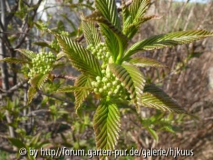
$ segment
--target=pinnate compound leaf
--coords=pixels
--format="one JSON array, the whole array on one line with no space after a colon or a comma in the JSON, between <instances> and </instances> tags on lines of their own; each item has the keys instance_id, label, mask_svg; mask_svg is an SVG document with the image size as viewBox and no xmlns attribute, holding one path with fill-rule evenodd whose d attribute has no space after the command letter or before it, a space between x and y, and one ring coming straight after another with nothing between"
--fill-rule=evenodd
<instances>
[{"instance_id":1,"label":"pinnate compound leaf","mask_svg":"<svg viewBox=\"0 0 213 160\"><path fill-rule=\"evenodd\" d=\"M161 63L156 60L150 58L144 57L135 57L137 58L133 58L128 61L130 63L133 65L140 67L164 67L162 68L167 67L162 63Z\"/></svg>"},{"instance_id":2,"label":"pinnate compound leaf","mask_svg":"<svg viewBox=\"0 0 213 160\"><path fill-rule=\"evenodd\" d=\"M28 61L16 58L10 57L6 57L8 58L1 59L0 61L2 61L10 63L23 64L28 64L32 62Z\"/></svg>"},{"instance_id":3,"label":"pinnate compound leaf","mask_svg":"<svg viewBox=\"0 0 213 160\"><path fill-rule=\"evenodd\" d=\"M156 86L154 85L146 85L144 89L144 92L141 98L141 105L145 107L149 107L161 110L161 111L165 111L179 113L186 113L186 111L174 100L169 96L162 90Z\"/></svg>"},{"instance_id":4,"label":"pinnate compound leaf","mask_svg":"<svg viewBox=\"0 0 213 160\"><path fill-rule=\"evenodd\" d=\"M36 57L36 53L32 51L25 49L17 49L15 50L21 53L29 59L31 60Z\"/></svg>"},{"instance_id":5,"label":"pinnate compound leaf","mask_svg":"<svg viewBox=\"0 0 213 160\"><path fill-rule=\"evenodd\" d=\"M109 103L105 102L106 103L101 103L97 109L93 119L93 124L95 132L96 142L97 149L108 150L114 150L117 144L119 136L120 128L120 113L118 108L116 104ZM103 156L104 157L99 157L102 159L107 159L107 157Z\"/></svg>"},{"instance_id":6,"label":"pinnate compound leaf","mask_svg":"<svg viewBox=\"0 0 213 160\"><path fill-rule=\"evenodd\" d=\"M99 75L100 77L101 73L101 70L100 65L97 59L88 51L82 46L80 45L76 42L72 41L69 37L61 35L56 35L60 46L61 47L63 52L66 54L70 61L73 66L77 69L85 74L85 75L90 76L94 78Z\"/></svg>"},{"instance_id":7,"label":"pinnate compound leaf","mask_svg":"<svg viewBox=\"0 0 213 160\"><path fill-rule=\"evenodd\" d=\"M119 29L121 28L120 23L120 19L119 19L117 10L115 0L95 0L95 5L98 10L99 11L100 11L105 18L112 24L117 28Z\"/></svg>"},{"instance_id":8,"label":"pinnate compound leaf","mask_svg":"<svg viewBox=\"0 0 213 160\"><path fill-rule=\"evenodd\" d=\"M130 94L132 99L138 110L139 112L139 107L141 99L141 98L145 84L145 79L144 77L138 68L130 64L124 64L120 65L116 64L111 64L109 65L110 69L118 79L122 82L124 86Z\"/></svg>"},{"instance_id":9,"label":"pinnate compound leaf","mask_svg":"<svg viewBox=\"0 0 213 160\"><path fill-rule=\"evenodd\" d=\"M77 91L74 92L75 100L75 107L77 114L78 112L78 110L81 105L85 99L86 99L90 92L88 91L90 90L84 89ZM74 85L76 88L81 87L91 88L91 79L88 77L82 74L77 78Z\"/></svg>"},{"instance_id":10,"label":"pinnate compound leaf","mask_svg":"<svg viewBox=\"0 0 213 160\"><path fill-rule=\"evenodd\" d=\"M83 20L82 23L82 27L84 34L85 37L88 45L91 44L94 46L98 45L100 43L101 39L99 34L96 28L95 29L95 25L94 23L89 21Z\"/></svg>"},{"instance_id":11,"label":"pinnate compound leaf","mask_svg":"<svg viewBox=\"0 0 213 160\"><path fill-rule=\"evenodd\" d=\"M125 54L125 58L124 59L128 58L135 53L139 51L148 50L152 50L159 49L167 47L171 47L175 46L179 44L185 44L190 43L196 40L198 40L211 36L213 36L213 32L211 32L203 30L194 30L190 31L184 31L169 33L167 34L157 35L144 40L138 42L131 46Z\"/></svg>"}]
</instances>

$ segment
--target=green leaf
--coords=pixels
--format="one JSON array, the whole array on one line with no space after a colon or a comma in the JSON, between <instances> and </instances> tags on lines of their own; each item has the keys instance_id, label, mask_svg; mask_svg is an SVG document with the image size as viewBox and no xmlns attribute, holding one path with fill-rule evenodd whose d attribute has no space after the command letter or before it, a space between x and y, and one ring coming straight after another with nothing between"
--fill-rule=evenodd
<instances>
[{"instance_id":1,"label":"green leaf","mask_svg":"<svg viewBox=\"0 0 213 160\"><path fill-rule=\"evenodd\" d=\"M60 46L61 46L63 52L66 54L70 61L73 66L77 69L82 72L86 75L91 77L94 78L99 75L100 77L101 75L101 70L100 65L97 59L88 51L76 42L72 41L69 37L60 35L56 35Z\"/></svg>"},{"instance_id":2,"label":"green leaf","mask_svg":"<svg viewBox=\"0 0 213 160\"><path fill-rule=\"evenodd\" d=\"M145 128L147 129L147 130L152 136L157 142L159 138L157 132L150 127Z\"/></svg>"},{"instance_id":3,"label":"green leaf","mask_svg":"<svg viewBox=\"0 0 213 160\"><path fill-rule=\"evenodd\" d=\"M30 80L30 84L35 88L41 89L46 80L48 79L49 75L50 74L46 74L42 75L44 74L40 74L38 75L37 75Z\"/></svg>"},{"instance_id":4,"label":"green leaf","mask_svg":"<svg viewBox=\"0 0 213 160\"><path fill-rule=\"evenodd\" d=\"M133 65L140 67L164 67L162 68L167 67L162 63L161 63L156 60L150 58L144 57L136 57L138 58L133 58L128 61L130 63Z\"/></svg>"},{"instance_id":5,"label":"green leaf","mask_svg":"<svg viewBox=\"0 0 213 160\"><path fill-rule=\"evenodd\" d=\"M83 20L82 22L82 26L84 34L85 37L88 45L91 44L94 46L98 45L101 41L100 35L99 34L96 28L95 29L95 24L92 22L88 22L90 21Z\"/></svg>"},{"instance_id":6,"label":"green leaf","mask_svg":"<svg viewBox=\"0 0 213 160\"><path fill-rule=\"evenodd\" d=\"M145 21L144 15L148 8L150 4L150 0L134 0L131 4L128 9L128 11L125 11L125 16L123 24L123 32L130 40L133 37L139 28L139 25Z\"/></svg>"},{"instance_id":7,"label":"green leaf","mask_svg":"<svg viewBox=\"0 0 213 160\"><path fill-rule=\"evenodd\" d=\"M10 63L23 64L28 64L32 62L28 61L16 58L8 57L6 58L0 60L0 61L4 61Z\"/></svg>"},{"instance_id":8,"label":"green leaf","mask_svg":"<svg viewBox=\"0 0 213 160\"><path fill-rule=\"evenodd\" d=\"M156 86L154 85L148 85L144 87L144 92L141 98L141 102L142 106L147 107L149 107L161 110L165 112L165 111L179 113L186 113L186 112L183 108L178 105L178 103L169 96L162 90Z\"/></svg>"},{"instance_id":9,"label":"green leaf","mask_svg":"<svg viewBox=\"0 0 213 160\"><path fill-rule=\"evenodd\" d=\"M26 103L30 104L33 99L36 95L37 91L35 87L31 86L30 87L28 91L28 102Z\"/></svg>"},{"instance_id":10,"label":"green leaf","mask_svg":"<svg viewBox=\"0 0 213 160\"><path fill-rule=\"evenodd\" d=\"M100 104L96 111L95 116L94 114L93 124L95 132L96 142L97 149L108 150L114 150L117 144L119 136L120 128L120 113L118 108L116 104L113 104L105 102L105 103ZM102 159L107 158L104 156L100 158Z\"/></svg>"},{"instance_id":11,"label":"green leaf","mask_svg":"<svg viewBox=\"0 0 213 160\"><path fill-rule=\"evenodd\" d=\"M96 8L100 11L105 18L118 29L122 28L121 27L120 25L120 21L119 19L117 10L115 0L95 0L95 4Z\"/></svg>"},{"instance_id":12,"label":"green leaf","mask_svg":"<svg viewBox=\"0 0 213 160\"><path fill-rule=\"evenodd\" d=\"M38 89L41 89L42 88L44 84L47 80L49 76L49 74L45 74L43 75L42 75L38 81L37 86Z\"/></svg>"},{"instance_id":13,"label":"green leaf","mask_svg":"<svg viewBox=\"0 0 213 160\"><path fill-rule=\"evenodd\" d=\"M130 94L131 96L131 98L134 102L139 112L139 110L140 101L142 95L145 84L145 79L144 77L138 68L130 64L122 64L122 66L117 64L111 64L109 65L110 69L118 79L122 82L124 86Z\"/></svg>"},{"instance_id":14,"label":"green leaf","mask_svg":"<svg viewBox=\"0 0 213 160\"><path fill-rule=\"evenodd\" d=\"M85 99L86 99L90 92L88 91L90 90L81 89L83 90L76 91L74 92L75 100L75 105L76 111L78 114L78 110L79 108L82 104ZM91 79L88 77L82 74L76 79L78 80L76 80L74 85L77 89L77 87L82 87L91 88Z\"/></svg>"},{"instance_id":15,"label":"green leaf","mask_svg":"<svg viewBox=\"0 0 213 160\"><path fill-rule=\"evenodd\" d=\"M179 44L183 44L190 43L196 40L198 40L211 36L213 36L213 32L209 32L204 30L194 30L192 31L184 31L169 33L167 34L157 35L144 40L138 42L131 46L125 54L125 59L129 58L130 56L139 51L148 50L152 50L159 49L167 47L171 47L175 46Z\"/></svg>"},{"instance_id":16,"label":"green leaf","mask_svg":"<svg viewBox=\"0 0 213 160\"><path fill-rule=\"evenodd\" d=\"M105 19L101 13L96 11L92 14L88 16L87 15L87 20L96 21L100 23L100 28L101 32L103 35L105 39L105 44L106 42L107 47L111 54L113 58L114 62L118 59L119 61L123 55L124 51L124 50L127 46L128 39L127 38L124 34L111 23L106 19Z\"/></svg>"},{"instance_id":17,"label":"green leaf","mask_svg":"<svg viewBox=\"0 0 213 160\"><path fill-rule=\"evenodd\" d=\"M32 59L36 57L36 53L26 49L17 49L15 50L21 53L29 59L31 60Z\"/></svg>"},{"instance_id":18,"label":"green leaf","mask_svg":"<svg viewBox=\"0 0 213 160\"><path fill-rule=\"evenodd\" d=\"M133 1L129 7L129 11L131 18L131 20L132 22L137 21L138 18L140 18L144 17L144 15L148 8L150 4L150 0L133 0Z\"/></svg>"},{"instance_id":19,"label":"green leaf","mask_svg":"<svg viewBox=\"0 0 213 160\"><path fill-rule=\"evenodd\" d=\"M59 92L65 92L66 93L79 91L86 90L91 90L91 88L87 87L79 87L71 86L67 86L62 88L61 88L56 91Z\"/></svg>"},{"instance_id":20,"label":"green leaf","mask_svg":"<svg viewBox=\"0 0 213 160\"><path fill-rule=\"evenodd\" d=\"M25 145L22 141L17 138L10 138L8 139L12 144L12 145L16 146L18 148L22 148L23 147L24 149Z\"/></svg>"},{"instance_id":21,"label":"green leaf","mask_svg":"<svg viewBox=\"0 0 213 160\"><path fill-rule=\"evenodd\" d=\"M140 26L140 25L149 20L154 19L158 19L161 17L154 15L150 15L152 16L141 17L143 18L138 18L137 21L133 22L133 23L128 25L123 32L124 32L125 35L130 39L136 34Z\"/></svg>"}]
</instances>

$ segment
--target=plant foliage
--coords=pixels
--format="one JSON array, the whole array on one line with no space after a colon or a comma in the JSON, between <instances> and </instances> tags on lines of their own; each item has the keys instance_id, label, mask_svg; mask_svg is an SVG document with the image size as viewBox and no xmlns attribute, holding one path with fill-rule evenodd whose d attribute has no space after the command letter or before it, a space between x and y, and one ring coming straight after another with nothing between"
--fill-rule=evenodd
<instances>
[{"instance_id":1,"label":"plant foliage","mask_svg":"<svg viewBox=\"0 0 213 160\"><path fill-rule=\"evenodd\" d=\"M184 44L208 37L213 35L213 33L203 30L183 31L158 35L142 40L130 46L130 41L138 31L141 24L158 16L153 15L147 17L146 12L150 5L150 0L133 0L129 6L123 1L121 14L119 13L114 0L95 0L95 5L96 9L90 16L82 16L82 28L86 44L75 41L68 33L60 32L51 32L57 39L51 47L54 51L61 50L56 57L51 63L49 67L45 72L39 71L35 68L35 75L33 73L30 81L31 85L28 96L30 103L36 93L37 89L41 89L45 81L51 78L50 74L56 63L65 55L72 66L81 72L73 86L64 87L59 89L58 92L74 92L75 100L75 108L77 112L83 103L90 94L96 99L97 108L93 119L93 123L96 139L97 149L114 150L118 141L120 129L120 125L119 101L123 101L136 107L139 113L141 107L151 107L159 110L178 113L186 113L183 107L178 105L175 101L159 88L154 85L146 84L146 79L138 67L165 67L165 65L155 60L144 57L136 57L132 58L131 56L140 51L152 50L175 46L180 44ZM27 61L8 58L3 61L18 63L27 63L31 66L31 62L35 63L36 53L22 49L18 51L27 57ZM148 131L157 139L157 135L151 127L147 126ZM107 156L101 156L101 159L107 159Z\"/></svg>"}]
</instances>

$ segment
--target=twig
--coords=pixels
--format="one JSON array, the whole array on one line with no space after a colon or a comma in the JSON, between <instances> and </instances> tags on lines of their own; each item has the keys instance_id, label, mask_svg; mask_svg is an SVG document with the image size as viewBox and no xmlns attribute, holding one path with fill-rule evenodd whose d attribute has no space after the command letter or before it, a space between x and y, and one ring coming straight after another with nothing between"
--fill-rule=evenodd
<instances>
[{"instance_id":1,"label":"twig","mask_svg":"<svg viewBox=\"0 0 213 160\"><path fill-rule=\"evenodd\" d=\"M76 80L77 78L78 77L74 77L69 75L59 75L53 74L53 76L52 74L53 78L59 78L71 80Z\"/></svg>"}]
</instances>

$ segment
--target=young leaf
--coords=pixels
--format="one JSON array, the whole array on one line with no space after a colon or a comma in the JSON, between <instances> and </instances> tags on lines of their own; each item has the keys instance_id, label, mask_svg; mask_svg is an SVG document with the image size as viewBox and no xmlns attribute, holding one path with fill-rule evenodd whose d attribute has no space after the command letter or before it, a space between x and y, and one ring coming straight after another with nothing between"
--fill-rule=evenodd
<instances>
[{"instance_id":1,"label":"young leaf","mask_svg":"<svg viewBox=\"0 0 213 160\"><path fill-rule=\"evenodd\" d=\"M36 87L30 86L30 87L28 91L28 102L26 103L30 104L33 99L36 95L37 91L35 88Z\"/></svg>"},{"instance_id":2,"label":"young leaf","mask_svg":"<svg viewBox=\"0 0 213 160\"><path fill-rule=\"evenodd\" d=\"M29 59L31 60L32 59L36 57L36 53L29 50L23 49L17 49L15 50L21 53Z\"/></svg>"},{"instance_id":3,"label":"young leaf","mask_svg":"<svg viewBox=\"0 0 213 160\"><path fill-rule=\"evenodd\" d=\"M67 56L71 62L74 67L85 74L85 75L90 76L94 78L99 75L100 77L101 75L101 70L100 65L98 61L90 52L85 49L80 45L76 42L72 41L69 37L60 35L56 35L60 46L61 46L62 50Z\"/></svg>"},{"instance_id":4,"label":"young leaf","mask_svg":"<svg viewBox=\"0 0 213 160\"><path fill-rule=\"evenodd\" d=\"M145 83L145 79L144 77L138 68L130 64L122 64L122 66L120 65L115 64L111 64L109 65L110 69L114 74L124 85L124 86L131 95L131 98L134 102L137 108L138 109L139 109L138 106L140 105L140 101L143 91L143 90Z\"/></svg>"},{"instance_id":5,"label":"young leaf","mask_svg":"<svg viewBox=\"0 0 213 160\"><path fill-rule=\"evenodd\" d=\"M96 21L100 23L100 28L101 32L103 35L105 39L106 44L113 58L113 59L115 63L116 59L120 59L123 56L124 50L127 46L127 44L128 40L126 36L111 23L104 17L103 16L101 13L96 11L92 14L88 16L87 15L87 20Z\"/></svg>"},{"instance_id":6,"label":"young leaf","mask_svg":"<svg viewBox=\"0 0 213 160\"><path fill-rule=\"evenodd\" d=\"M202 39L211 36L213 36L213 32L209 32L204 30L195 30L191 31L183 31L165 34L154 36L144 40L138 42L131 46L125 54L124 60L128 58L135 53L139 51L159 49L167 47L171 47L175 46L179 44L184 44L192 42L196 40Z\"/></svg>"},{"instance_id":7,"label":"young leaf","mask_svg":"<svg viewBox=\"0 0 213 160\"><path fill-rule=\"evenodd\" d=\"M10 63L23 64L28 64L32 62L28 61L16 58L8 57L6 58L0 60L0 61L4 61Z\"/></svg>"},{"instance_id":8,"label":"young leaf","mask_svg":"<svg viewBox=\"0 0 213 160\"><path fill-rule=\"evenodd\" d=\"M45 74L43 75L41 74L34 77L34 78L30 80L30 84L35 88L41 89L43 85L48 78L49 74Z\"/></svg>"},{"instance_id":9,"label":"young leaf","mask_svg":"<svg viewBox=\"0 0 213 160\"><path fill-rule=\"evenodd\" d=\"M144 57L136 57L138 58L133 58L128 61L130 63L133 65L140 67L164 67L162 68L167 67L162 63L161 63L156 60L150 58Z\"/></svg>"},{"instance_id":10,"label":"young leaf","mask_svg":"<svg viewBox=\"0 0 213 160\"><path fill-rule=\"evenodd\" d=\"M183 108L178 105L178 103L169 96L162 90L156 86L154 85L148 85L144 87L144 92L141 98L141 102L142 106L146 107L150 107L164 111L166 111L178 113L186 113L186 112Z\"/></svg>"},{"instance_id":11,"label":"young leaf","mask_svg":"<svg viewBox=\"0 0 213 160\"><path fill-rule=\"evenodd\" d=\"M88 45L91 44L94 46L98 45L101 41L100 35L99 34L96 28L95 29L95 24L92 22L88 22L90 21L83 20L82 23L82 27L84 34L85 37Z\"/></svg>"},{"instance_id":12,"label":"young leaf","mask_svg":"<svg viewBox=\"0 0 213 160\"><path fill-rule=\"evenodd\" d=\"M123 33L130 39L134 36L138 29L140 24L144 22L146 20L142 20L144 19L144 15L148 8L150 4L150 0L134 0L131 4L128 9L128 12L126 10L126 14L128 13L128 16L124 16L127 17L124 19L123 26Z\"/></svg>"},{"instance_id":13,"label":"young leaf","mask_svg":"<svg viewBox=\"0 0 213 160\"><path fill-rule=\"evenodd\" d=\"M120 24L120 20L119 19L117 10L115 0L95 0L95 5L96 7L108 21L112 23L117 29L120 29L121 28Z\"/></svg>"},{"instance_id":14,"label":"young leaf","mask_svg":"<svg viewBox=\"0 0 213 160\"><path fill-rule=\"evenodd\" d=\"M105 102L105 103L100 104L96 111L95 116L94 114L93 124L95 132L96 142L97 149L108 150L114 150L117 144L119 136L120 128L120 114L119 109L118 109L116 104L113 104ZM103 159L107 158L104 156L100 158Z\"/></svg>"},{"instance_id":15,"label":"young leaf","mask_svg":"<svg viewBox=\"0 0 213 160\"><path fill-rule=\"evenodd\" d=\"M124 31L123 31L126 36L130 39L136 34L140 26L140 25L149 20L154 19L159 19L160 17L155 15L151 15L151 16L142 17L137 19L138 20L134 22L126 27Z\"/></svg>"},{"instance_id":16,"label":"young leaf","mask_svg":"<svg viewBox=\"0 0 213 160\"><path fill-rule=\"evenodd\" d=\"M81 89L83 90L76 91L74 92L75 100L75 105L76 111L78 114L78 110L81 105L86 98L89 94L90 93L89 90L85 89ZM90 78L82 74L77 78L74 85L76 88L81 87L91 88L91 82Z\"/></svg>"}]
</instances>

